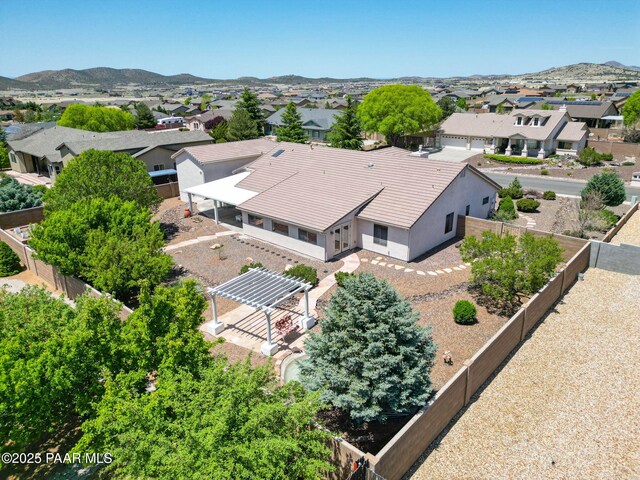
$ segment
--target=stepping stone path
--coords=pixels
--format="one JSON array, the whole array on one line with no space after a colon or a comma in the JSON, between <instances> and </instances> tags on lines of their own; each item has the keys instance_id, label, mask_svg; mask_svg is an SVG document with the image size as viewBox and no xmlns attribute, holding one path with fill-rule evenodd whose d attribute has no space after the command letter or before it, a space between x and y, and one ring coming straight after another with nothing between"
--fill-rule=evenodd
<instances>
[{"instance_id":1,"label":"stepping stone path","mask_svg":"<svg viewBox=\"0 0 640 480\"><path fill-rule=\"evenodd\" d=\"M427 274L431 276L437 276L464 270L472 264L466 263L451 267L452 268L442 268L441 270L429 271L426 272L421 270L417 270L400 265L383 261L383 257L379 256L372 260L364 258L360 262L370 262L371 264L389 268L394 268L398 271L402 270L405 273L414 273L421 276L426 276Z\"/></svg>"},{"instance_id":2,"label":"stepping stone path","mask_svg":"<svg viewBox=\"0 0 640 480\"><path fill-rule=\"evenodd\" d=\"M535 228L536 226L536 221L532 218L530 217L519 213L519 216L527 221L526 227L529 228Z\"/></svg>"}]
</instances>

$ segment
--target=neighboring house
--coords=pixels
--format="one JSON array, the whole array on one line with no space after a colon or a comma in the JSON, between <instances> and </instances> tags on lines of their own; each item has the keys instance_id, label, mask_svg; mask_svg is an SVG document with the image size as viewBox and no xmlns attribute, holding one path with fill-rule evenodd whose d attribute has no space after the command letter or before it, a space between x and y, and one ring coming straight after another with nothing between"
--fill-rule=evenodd
<instances>
[{"instance_id":1,"label":"neighboring house","mask_svg":"<svg viewBox=\"0 0 640 480\"><path fill-rule=\"evenodd\" d=\"M573 121L586 123L587 127L598 128L608 128L612 122L604 119L605 117L618 115L619 111L613 102L602 102L590 101L581 103L575 102L566 102L566 109ZM554 107L557 108L557 103Z\"/></svg>"},{"instance_id":2,"label":"neighboring house","mask_svg":"<svg viewBox=\"0 0 640 480\"><path fill-rule=\"evenodd\" d=\"M220 109L208 110L202 113L184 118L184 126L192 131L200 130L201 131L206 132L204 124L208 121L213 119L219 116L228 121L231 117L233 112L231 109L223 108L218 108Z\"/></svg>"},{"instance_id":3,"label":"neighboring house","mask_svg":"<svg viewBox=\"0 0 640 480\"><path fill-rule=\"evenodd\" d=\"M464 163L429 160L413 156L401 149L368 152L308 146L286 143L272 143L271 149L259 154L258 158L228 177L183 190L189 198L189 205L198 198L213 200L217 211L219 203L236 206L244 234L326 262L357 247L405 261L410 261L456 236L457 215L469 215L486 218L495 207L496 194L500 186L474 168ZM227 144L217 144L185 149L216 161Z\"/></svg>"},{"instance_id":4,"label":"neighboring house","mask_svg":"<svg viewBox=\"0 0 640 480\"><path fill-rule=\"evenodd\" d=\"M182 148L171 157L177 171L181 199L187 202L188 196L184 191L189 188L230 176L234 170L244 166L253 161L265 152L272 150L277 144L265 138L217 144L214 149L207 145Z\"/></svg>"},{"instance_id":5,"label":"neighboring house","mask_svg":"<svg viewBox=\"0 0 640 480\"><path fill-rule=\"evenodd\" d=\"M506 155L532 156L542 159L553 153L577 154L585 147L588 133L585 123L572 121L565 107L558 110L548 110L518 109L506 114L488 113L484 114L462 113L453 113L442 125L438 134L440 146L464 149L490 153L502 153Z\"/></svg>"},{"instance_id":6,"label":"neighboring house","mask_svg":"<svg viewBox=\"0 0 640 480\"><path fill-rule=\"evenodd\" d=\"M328 133L336 121L336 115L340 114L339 110L332 109L308 108L298 108L297 111L301 114L302 127L311 141L326 142ZM282 115L285 109L283 108L274 113L266 119L265 130L265 135L277 135L277 128L282 126Z\"/></svg>"},{"instance_id":7,"label":"neighboring house","mask_svg":"<svg viewBox=\"0 0 640 480\"><path fill-rule=\"evenodd\" d=\"M144 162L148 172L167 170L175 168L171 156L183 147L211 143L211 138L203 132L182 132L177 130L159 131L126 131L99 133L47 124L34 124L43 126L39 129L19 130L7 137L11 169L24 173L34 172L54 179L70 159L89 149L108 150L127 153Z\"/></svg>"}]
</instances>

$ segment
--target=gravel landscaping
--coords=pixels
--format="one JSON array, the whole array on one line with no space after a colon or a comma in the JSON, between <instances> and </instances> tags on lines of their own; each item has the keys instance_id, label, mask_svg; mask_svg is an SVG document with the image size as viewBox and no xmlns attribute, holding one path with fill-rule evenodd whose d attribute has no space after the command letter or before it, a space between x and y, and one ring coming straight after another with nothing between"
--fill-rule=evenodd
<instances>
[{"instance_id":1,"label":"gravel landscaping","mask_svg":"<svg viewBox=\"0 0 640 480\"><path fill-rule=\"evenodd\" d=\"M640 212L636 211L621 229L613 238L610 243L618 245L624 243L640 246Z\"/></svg>"},{"instance_id":2,"label":"gravel landscaping","mask_svg":"<svg viewBox=\"0 0 640 480\"><path fill-rule=\"evenodd\" d=\"M640 354L638 348L640 341L640 278L591 268L585 275L585 281L576 283L568 293L503 367L475 396L467 408L457 415L405 478L422 479L483 478L490 479L537 478L640 478L640 374Z\"/></svg>"}]
</instances>

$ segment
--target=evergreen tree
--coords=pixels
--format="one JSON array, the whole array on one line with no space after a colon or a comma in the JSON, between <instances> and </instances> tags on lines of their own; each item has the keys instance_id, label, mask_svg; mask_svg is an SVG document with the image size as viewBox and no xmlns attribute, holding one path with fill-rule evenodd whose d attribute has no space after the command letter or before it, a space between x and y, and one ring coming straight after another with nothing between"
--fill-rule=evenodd
<instances>
[{"instance_id":1,"label":"evergreen tree","mask_svg":"<svg viewBox=\"0 0 640 480\"><path fill-rule=\"evenodd\" d=\"M596 191L601 195L604 205L611 206L616 206L622 204L626 199L626 194L624 182L622 180L615 172L605 172L594 175L588 182L581 194L584 199L589 192Z\"/></svg>"},{"instance_id":2,"label":"evergreen tree","mask_svg":"<svg viewBox=\"0 0 640 480\"><path fill-rule=\"evenodd\" d=\"M157 122L150 109L145 103L139 102L136 106L136 129L147 129L156 127Z\"/></svg>"},{"instance_id":3,"label":"evergreen tree","mask_svg":"<svg viewBox=\"0 0 640 480\"><path fill-rule=\"evenodd\" d=\"M256 124L259 134L262 135L263 129L263 117L258 98L256 94L252 92L245 86L243 91L240 95L240 100L236 104L236 109L243 109L247 111L252 119Z\"/></svg>"},{"instance_id":4,"label":"evergreen tree","mask_svg":"<svg viewBox=\"0 0 640 480\"><path fill-rule=\"evenodd\" d=\"M282 126L277 129L277 141L284 141L298 143L305 143L308 139L302 127L301 115L297 110L294 103L290 102L285 108L281 116Z\"/></svg>"},{"instance_id":5,"label":"evergreen tree","mask_svg":"<svg viewBox=\"0 0 640 480\"><path fill-rule=\"evenodd\" d=\"M248 111L244 109L235 109L227 125L226 139L230 141L238 141L259 138L258 130L255 122L251 117Z\"/></svg>"},{"instance_id":6,"label":"evergreen tree","mask_svg":"<svg viewBox=\"0 0 640 480\"><path fill-rule=\"evenodd\" d=\"M19 273L22 269L20 264L20 260L16 253L4 242L0 241L0 277L10 276Z\"/></svg>"},{"instance_id":7,"label":"evergreen tree","mask_svg":"<svg viewBox=\"0 0 640 480\"><path fill-rule=\"evenodd\" d=\"M213 138L215 143L223 143L227 142L228 122L223 119L214 125L209 132L209 135ZM221 118L220 116L215 118Z\"/></svg>"},{"instance_id":8,"label":"evergreen tree","mask_svg":"<svg viewBox=\"0 0 640 480\"><path fill-rule=\"evenodd\" d=\"M336 116L336 121L328 135L328 139L333 147L356 150L362 149L362 141L361 134L362 130L357 115L357 105L349 95L347 98L347 107L341 114Z\"/></svg>"},{"instance_id":9,"label":"evergreen tree","mask_svg":"<svg viewBox=\"0 0 640 480\"><path fill-rule=\"evenodd\" d=\"M444 120L453 114L456 110L456 104L450 96L445 96L438 100L437 104L442 111L442 119Z\"/></svg>"},{"instance_id":10,"label":"evergreen tree","mask_svg":"<svg viewBox=\"0 0 640 480\"><path fill-rule=\"evenodd\" d=\"M338 289L331 298L325 312L325 318L320 320L321 332L311 334L304 346L309 358L301 363L301 381L308 389L321 392L322 400L348 412L354 421L361 422L385 419L389 413L408 413L414 408L425 404L432 392L430 376L437 347L432 338L430 326L422 327L417 324L419 314L412 310L411 304L400 296L386 281L377 279L368 272L344 280L343 287Z\"/></svg>"}]
</instances>

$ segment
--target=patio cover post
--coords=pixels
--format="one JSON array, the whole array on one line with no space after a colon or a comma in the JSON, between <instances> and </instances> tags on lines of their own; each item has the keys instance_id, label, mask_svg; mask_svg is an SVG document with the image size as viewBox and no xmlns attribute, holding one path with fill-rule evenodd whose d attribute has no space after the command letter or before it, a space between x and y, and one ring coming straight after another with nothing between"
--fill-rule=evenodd
<instances>
[{"instance_id":1,"label":"patio cover post","mask_svg":"<svg viewBox=\"0 0 640 480\"><path fill-rule=\"evenodd\" d=\"M188 192L188 200L189 210L193 215L193 205L192 194Z\"/></svg>"},{"instance_id":2,"label":"patio cover post","mask_svg":"<svg viewBox=\"0 0 640 480\"><path fill-rule=\"evenodd\" d=\"M266 315L267 338L265 342L261 346L261 351L265 356L270 356L277 352L279 348L276 343L272 343L271 332L271 309L264 309L265 317Z\"/></svg>"},{"instance_id":3,"label":"patio cover post","mask_svg":"<svg viewBox=\"0 0 640 480\"><path fill-rule=\"evenodd\" d=\"M213 335L219 335L227 326L223 323L218 321L217 309L216 300L216 294L211 294L212 302L212 307L213 321L205 326L207 332Z\"/></svg>"},{"instance_id":4,"label":"patio cover post","mask_svg":"<svg viewBox=\"0 0 640 480\"><path fill-rule=\"evenodd\" d=\"M219 224L218 205L218 201L216 200L214 200L214 213L215 223L218 224Z\"/></svg>"},{"instance_id":5,"label":"patio cover post","mask_svg":"<svg viewBox=\"0 0 640 480\"><path fill-rule=\"evenodd\" d=\"M311 328L315 325L315 319L310 315L309 310L309 290L307 287L304 291L304 316L301 320L301 324L302 328L307 329L307 330Z\"/></svg>"}]
</instances>

